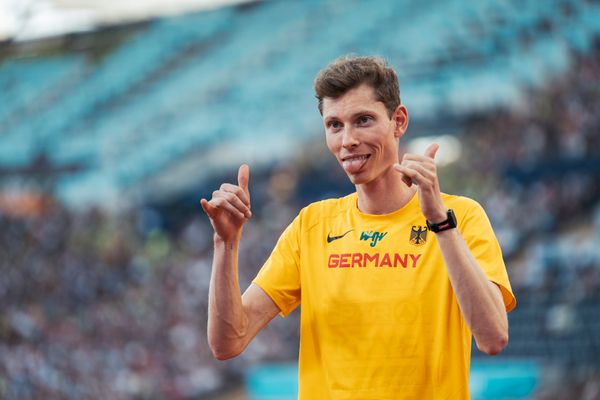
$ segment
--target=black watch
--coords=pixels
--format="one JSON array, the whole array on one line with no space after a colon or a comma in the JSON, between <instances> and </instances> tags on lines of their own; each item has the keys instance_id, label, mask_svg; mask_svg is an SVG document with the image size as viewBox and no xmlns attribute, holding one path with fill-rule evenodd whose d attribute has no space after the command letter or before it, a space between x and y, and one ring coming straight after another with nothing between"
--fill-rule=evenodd
<instances>
[{"instance_id":1,"label":"black watch","mask_svg":"<svg viewBox=\"0 0 600 400\"><path fill-rule=\"evenodd\" d=\"M430 223L427 219L426 222L427 226L430 231L436 233L450 229L457 228L457 221L454 213L452 209L448 209L447 214L447 219L441 222L437 223Z\"/></svg>"}]
</instances>

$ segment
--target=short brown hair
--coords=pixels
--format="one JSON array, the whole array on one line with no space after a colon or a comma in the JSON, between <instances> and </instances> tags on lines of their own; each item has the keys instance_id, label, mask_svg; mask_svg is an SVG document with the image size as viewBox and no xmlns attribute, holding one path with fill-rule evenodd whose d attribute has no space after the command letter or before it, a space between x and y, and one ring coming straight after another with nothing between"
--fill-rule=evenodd
<instances>
[{"instance_id":1,"label":"short brown hair","mask_svg":"<svg viewBox=\"0 0 600 400\"><path fill-rule=\"evenodd\" d=\"M340 97L350 90L364 84L368 85L373 88L377 100L383 102L388 112L388 116L391 118L397 107L401 104L399 84L397 74L382 57L366 56L344 56L337 59L320 71L315 80L314 85L319 111L323 113L322 107L323 99L327 97L335 99Z\"/></svg>"}]
</instances>

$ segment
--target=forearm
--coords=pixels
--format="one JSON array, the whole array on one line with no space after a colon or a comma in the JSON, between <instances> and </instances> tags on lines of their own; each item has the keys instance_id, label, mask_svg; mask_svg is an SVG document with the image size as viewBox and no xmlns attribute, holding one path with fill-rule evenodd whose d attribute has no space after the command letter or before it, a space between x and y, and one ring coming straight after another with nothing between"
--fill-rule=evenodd
<instances>
[{"instance_id":1,"label":"forearm","mask_svg":"<svg viewBox=\"0 0 600 400\"><path fill-rule=\"evenodd\" d=\"M239 240L225 242L215 237L214 250L214 256L209 291L208 326L208 342L216 358L223 359L233 357L241 352L246 334L248 323L248 319L243 308L238 276L238 250Z\"/></svg>"},{"instance_id":2,"label":"forearm","mask_svg":"<svg viewBox=\"0 0 600 400\"><path fill-rule=\"evenodd\" d=\"M487 277L473 256L458 229L450 229L436 234L437 238L446 266L451 284L463 315L476 340L479 349L488 354L498 354L508 342L508 321L499 289Z\"/></svg>"}]
</instances>

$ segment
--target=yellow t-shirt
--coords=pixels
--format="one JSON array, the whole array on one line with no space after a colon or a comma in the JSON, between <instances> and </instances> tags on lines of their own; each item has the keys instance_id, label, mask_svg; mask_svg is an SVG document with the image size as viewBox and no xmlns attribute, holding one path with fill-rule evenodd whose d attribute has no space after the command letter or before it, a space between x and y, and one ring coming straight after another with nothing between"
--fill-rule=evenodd
<instances>
[{"instance_id":1,"label":"yellow t-shirt","mask_svg":"<svg viewBox=\"0 0 600 400\"><path fill-rule=\"evenodd\" d=\"M459 309L434 233L427 231L417 194L401 209L387 215L369 215L361 213L357 206L357 193L345 197L317 202L305 207L283 233L272 253L253 282L264 290L280 308L282 317L288 314L297 306L302 303L299 360L299 400L469 399L468 380L470 361L471 333ZM459 229L477 261L490 280L500 286L507 312L517 305L507 275L500 248L485 212L478 203L468 198L442 194L444 204L455 211Z\"/></svg>"}]
</instances>

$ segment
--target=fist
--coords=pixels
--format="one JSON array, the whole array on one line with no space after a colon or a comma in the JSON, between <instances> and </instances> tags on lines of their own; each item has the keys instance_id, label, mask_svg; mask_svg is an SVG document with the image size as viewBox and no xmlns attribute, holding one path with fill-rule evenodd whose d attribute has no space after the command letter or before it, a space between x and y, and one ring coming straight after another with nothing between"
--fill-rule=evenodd
<instances>
[{"instance_id":1,"label":"fist","mask_svg":"<svg viewBox=\"0 0 600 400\"><path fill-rule=\"evenodd\" d=\"M402 174L402 180L410 187L414 182L418 187L418 193L422 212L426 219L432 222L439 222L446 219L447 209L443 203L441 196L439 183L435 161L435 156L439 147L437 144L433 144L428 147L423 155L414 154L408 153L403 156L401 163L394 165L394 169Z\"/></svg>"},{"instance_id":2,"label":"fist","mask_svg":"<svg viewBox=\"0 0 600 400\"><path fill-rule=\"evenodd\" d=\"M244 164L239 167L237 185L226 183L222 184L218 190L214 191L210 200L202 198L200 202L202 207L209 218L216 235L224 241L240 240L242 229L244 224L252 215L250 208L250 196L248 188L249 180L249 166Z\"/></svg>"}]
</instances>

